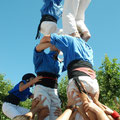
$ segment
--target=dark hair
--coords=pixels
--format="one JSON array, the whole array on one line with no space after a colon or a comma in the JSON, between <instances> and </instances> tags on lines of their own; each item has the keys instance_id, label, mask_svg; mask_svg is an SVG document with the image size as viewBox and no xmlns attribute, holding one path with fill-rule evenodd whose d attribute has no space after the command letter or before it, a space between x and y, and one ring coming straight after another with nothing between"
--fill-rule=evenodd
<instances>
[{"instance_id":1,"label":"dark hair","mask_svg":"<svg viewBox=\"0 0 120 120\"><path fill-rule=\"evenodd\" d=\"M35 78L36 76L35 75L31 73L26 73L28 74L23 75L22 80L26 80L24 81L29 82L29 80L31 77Z\"/></svg>"}]
</instances>

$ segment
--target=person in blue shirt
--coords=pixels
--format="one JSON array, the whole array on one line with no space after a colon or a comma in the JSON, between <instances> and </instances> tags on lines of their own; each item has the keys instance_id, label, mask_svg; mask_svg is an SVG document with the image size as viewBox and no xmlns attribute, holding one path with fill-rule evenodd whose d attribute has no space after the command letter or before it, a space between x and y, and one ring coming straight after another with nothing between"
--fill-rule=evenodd
<instances>
[{"instance_id":1,"label":"person in blue shirt","mask_svg":"<svg viewBox=\"0 0 120 120\"><path fill-rule=\"evenodd\" d=\"M54 46L49 43L44 43L46 44L40 42L37 46L36 46L34 50L33 61L35 69L35 74L36 72L37 76L42 76L41 80L35 84L34 93L34 98L35 98L41 94L42 96L47 98L45 102L44 101L44 105L47 105L49 108L50 113L49 116L44 120L54 120L59 116L55 116L54 111L55 113L56 109L61 107L61 103L59 98L58 95L57 89L58 83L58 78L61 74L63 67L63 63L60 59L59 61L58 55L60 51ZM50 47L50 50L47 54L44 50L49 47Z\"/></svg>"},{"instance_id":2,"label":"person in blue shirt","mask_svg":"<svg viewBox=\"0 0 120 120\"><path fill-rule=\"evenodd\" d=\"M40 33L38 32L40 32L45 35L46 35L57 32L58 33L62 32L61 30L57 29L57 22L62 15L62 12L63 10L61 2L63 0L43 0L44 3L43 6L40 11L41 11L41 18L40 23L38 27L36 38L36 39L40 37Z\"/></svg>"},{"instance_id":3,"label":"person in blue shirt","mask_svg":"<svg viewBox=\"0 0 120 120\"><path fill-rule=\"evenodd\" d=\"M35 75L31 73L26 73L28 74L23 75L22 80L23 81L21 81L16 85L15 85L13 89L8 92L9 94L9 95L5 97L4 102L2 106L2 110L3 112L7 117L12 119L17 116L20 115L27 114L25 113L29 112L29 109L24 108L19 106L19 103L26 100L28 98L33 98L33 94L30 91L30 87L34 86L32 85L39 81L40 77L36 77Z\"/></svg>"},{"instance_id":4,"label":"person in blue shirt","mask_svg":"<svg viewBox=\"0 0 120 120\"><path fill-rule=\"evenodd\" d=\"M44 36L41 40L42 43L49 43L53 45L61 51L63 52L64 62L64 67L67 72L69 80L68 89L67 87L67 92L69 92L76 88L77 92L79 88L76 87L76 82L79 83L83 84L84 86L85 91L90 94L93 95L93 100L99 92L99 87L98 82L97 82L95 73L93 69L93 51L91 47L83 40L79 38L70 36L68 35L58 35L54 33L54 34ZM77 114L76 119L83 119L82 116L81 116ZM80 102L79 104L81 104Z\"/></svg>"}]
</instances>

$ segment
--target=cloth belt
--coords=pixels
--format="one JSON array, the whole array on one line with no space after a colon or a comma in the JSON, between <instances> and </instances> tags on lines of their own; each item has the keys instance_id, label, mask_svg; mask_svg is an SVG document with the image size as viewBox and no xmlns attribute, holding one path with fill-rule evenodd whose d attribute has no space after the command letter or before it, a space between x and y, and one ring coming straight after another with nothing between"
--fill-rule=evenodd
<instances>
[{"instance_id":1,"label":"cloth belt","mask_svg":"<svg viewBox=\"0 0 120 120\"><path fill-rule=\"evenodd\" d=\"M69 63L67 68L68 76L69 79L80 76L88 76L92 78L93 80L96 76L92 66L89 62L81 60L76 60L72 61L71 63Z\"/></svg>"},{"instance_id":2,"label":"cloth belt","mask_svg":"<svg viewBox=\"0 0 120 120\"><path fill-rule=\"evenodd\" d=\"M58 85L57 81L58 77L57 75L51 73L45 72L38 72L37 74L38 76L42 76L42 77L39 82L38 82L34 85L42 85L46 87L55 88L57 89Z\"/></svg>"},{"instance_id":3,"label":"cloth belt","mask_svg":"<svg viewBox=\"0 0 120 120\"><path fill-rule=\"evenodd\" d=\"M20 99L14 95L13 94L9 94L9 95L5 97L4 102L6 102L17 105L20 103Z\"/></svg>"}]
</instances>

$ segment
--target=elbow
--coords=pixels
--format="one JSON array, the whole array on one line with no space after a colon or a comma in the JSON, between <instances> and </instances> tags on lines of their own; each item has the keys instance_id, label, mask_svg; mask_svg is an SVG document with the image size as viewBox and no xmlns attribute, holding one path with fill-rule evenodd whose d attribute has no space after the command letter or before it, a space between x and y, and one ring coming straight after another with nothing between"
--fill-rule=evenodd
<instances>
[{"instance_id":1,"label":"elbow","mask_svg":"<svg viewBox=\"0 0 120 120\"><path fill-rule=\"evenodd\" d=\"M39 46L36 46L36 52L39 52Z\"/></svg>"}]
</instances>

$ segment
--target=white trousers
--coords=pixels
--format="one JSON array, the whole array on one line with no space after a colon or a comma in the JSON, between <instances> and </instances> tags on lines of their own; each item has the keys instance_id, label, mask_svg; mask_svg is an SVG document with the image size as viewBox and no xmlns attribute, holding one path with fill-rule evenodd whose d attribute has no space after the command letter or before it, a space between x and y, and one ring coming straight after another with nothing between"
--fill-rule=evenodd
<instances>
[{"instance_id":1,"label":"white trousers","mask_svg":"<svg viewBox=\"0 0 120 120\"><path fill-rule=\"evenodd\" d=\"M88 31L89 31L84 22L85 20L85 11L90 3L92 1L90 0L64 0L64 5L62 17L63 27L63 32L66 34L71 34L75 32L78 32L78 29L76 28L80 28L81 30L81 32Z\"/></svg>"},{"instance_id":2,"label":"white trousers","mask_svg":"<svg viewBox=\"0 0 120 120\"><path fill-rule=\"evenodd\" d=\"M41 27L40 32L44 35L48 35L52 33L62 34L63 32L63 30L62 29L58 29L57 26L58 25L54 22L50 21L44 21L41 23Z\"/></svg>"},{"instance_id":3,"label":"white trousers","mask_svg":"<svg viewBox=\"0 0 120 120\"><path fill-rule=\"evenodd\" d=\"M46 120L56 120L58 116L55 116L54 113L56 111L57 107L61 107L61 103L59 97L58 96L57 89L53 89L48 87L45 87L41 85L36 85L34 89L34 98L35 98L40 95L42 95L44 99L44 97L48 98L45 100L44 105L48 105L50 113L50 115L49 116L44 119Z\"/></svg>"},{"instance_id":4,"label":"white trousers","mask_svg":"<svg viewBox=\"0 0 120 120\"><path fill-rule=\"evenodd\" d=\"M17 105L12 104L7 102L4 102L2 106L2 110L3 112L8 118L12 119L17 116L19 115L23 115L29 112L30 110L23 107L21 107Z\"/></svg>"},{"instance_id":5,"label":"white trousers","mask_svg":"<svg viewBox=\"0 0 120 120\"><path fill-rule=\"evenodd\" d=\"M99 86L97 81L95 78L94 80L92 79L88 76L80 76L78 77L79 79L83 84L85 88L87 93L95 94L96 93L99 91ZM74 88L77 92L78 90L74 82L73 78L69 80L69 83L67 89L67 93L73 91ZM76 116L75 120L83 120L82 116L80 114L76 114ZM82 104L82 102L81 102L76 105L78 105ZM76 93L74 93L74 96L76 96ZM91 98L89 95L88 97L91 99Z\"/></svg>"}]
</instances>

